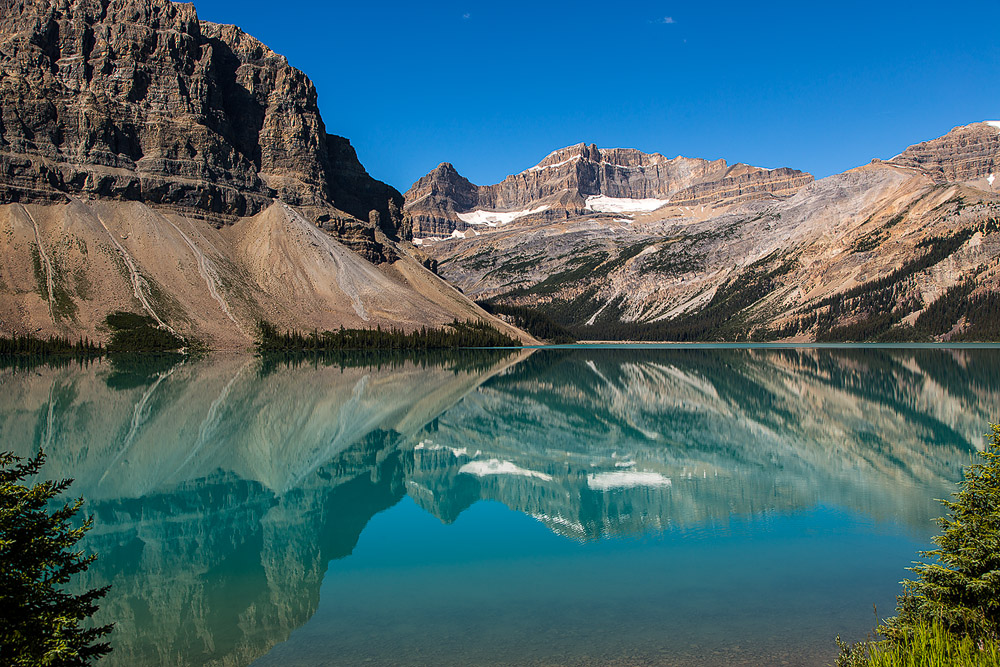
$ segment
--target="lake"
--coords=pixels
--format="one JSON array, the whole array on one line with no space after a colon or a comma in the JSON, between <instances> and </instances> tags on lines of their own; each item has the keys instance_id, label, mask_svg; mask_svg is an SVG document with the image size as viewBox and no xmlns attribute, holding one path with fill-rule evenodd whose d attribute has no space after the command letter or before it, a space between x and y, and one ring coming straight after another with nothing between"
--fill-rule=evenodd
<instances>
[{"instance_id":1,"label":"lake","mask_svg":"<svg viewBox=\"0 0 1000 667\"><path fill-rule=\"evenodd\" d=\"M210 355L177 363L169 358L0 369L2 448L26 456L44 447L47 477L76 479L70 490L96 518L84 547L101 554L79 585L112 585L98 620L116 622L112 654L101 665L828 665L836 659L835 636L862 640L880 617L891 615L906 569L931 542L941 506L977 450L1000 402L1000 349L672 347L614 347L352 356L322 359Z\"/></svg>"}]
</instances>

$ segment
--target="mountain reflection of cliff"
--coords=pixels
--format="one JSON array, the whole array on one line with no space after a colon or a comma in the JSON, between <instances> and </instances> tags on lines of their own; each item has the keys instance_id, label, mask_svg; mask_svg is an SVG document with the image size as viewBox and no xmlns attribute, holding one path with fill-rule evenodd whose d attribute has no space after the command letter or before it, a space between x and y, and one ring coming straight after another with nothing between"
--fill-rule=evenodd
<instances>
[{"instance_id":1,"label":"mountain reflection of cliff","mask_svg":"<svg viewBox=\"0 0 1000 667\"><path fill-rule=\"evenodd\" d=\"M0 371L6 398L0 417L4 447L25 455L43 446L48 454L47 475L76 478L72 493L84 495L97 519L87 546L101 554L85 585L114 585L101 613L118 624L110 664L245 665L271 649L314 614L327 562L350 555L369 518L409 495L440 519L450 522L477 499L494 499L538 518L555 531L578 539L724 527L733 515L752 517L831 504L924 531L939 509L933 499L948 494L1000 403L1000 354L995 350L638 350L560 350L401 361L384 365L273 364L257 358L215 356L175 365L94 364L89 367Z\"/></svg>"},{"instance_id":2,"label":"mountain reflection of cliff","mask_svg":"<svg viewBox=\"0 0 1000 667\"><path fill-rule=\"evenodd\" d=\"M273 365L257 358L216 356L181 364L96 364L83 368L45 368L0 372L7 399L0 413L0 435L7 447L25 456L42 446L48 454L47 476L76 478L71 493L83 495L96 520L85 547L102 555L81 582L88 587L112 584L112 592L103 603L99 618L117 623L109 665L246 665L283 640L314 613L327 562L350 554L369 518L403 498L406 450L399 450L400 443L516 357L508 353L471 354L434 364L395 361L382 366Z\"/></svg>"},{"instance_id":3,"label":"mountain reflection of cliff","mask_svg":"<svg viewBox=\"0 0 1000 667\"><path fill-rule=\"evenodd\" d=\"M551 352L535 355L485 385L425 428L415 449L415 471L408 476L408 491L424 508L449 521L478 498L491 498L539 518L557 532L585 539L608 534L640 534L653 528L723 526L730 516L831 505L847 507L877 518L899 520L923 532L940 507L933 499L948 494L985 430L1000 392L1000 358L995 350L674 350L650 349Z\"/></svg>"}]
</instances>

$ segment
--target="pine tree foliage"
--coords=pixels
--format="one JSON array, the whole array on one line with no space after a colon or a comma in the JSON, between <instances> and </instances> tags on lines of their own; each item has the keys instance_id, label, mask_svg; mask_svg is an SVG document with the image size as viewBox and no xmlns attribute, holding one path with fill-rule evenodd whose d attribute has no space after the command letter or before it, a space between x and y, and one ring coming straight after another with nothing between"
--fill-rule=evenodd
<instances>
[{"instance_id":1,"label":"pine tree foliage","mask_svg":"<svg viewBox=\"0 0 1000 667\"><path fill-rule=\"evenodd\" d=\"M0 664L14 666L76 667L86 665L111 651L110 645L102 640L111 630L113 626L87 627L82 626L98 609L97 601L107 593L107 587L74 594L65 589L74 576L86 570L96 557L76 550L77 543L92 526L92 519L88 518L78 527L72 527L83 503L81 498L53 508L50 501L68 488L72 480L38 482L29 486L21 482L37 474L44 461L43 452L26 460L9 453L0 453L0 612Z\"/></svg>"},{"instance_id":2,"label":"pine tree foliage","mask_svg":"<svg viewBox=\"0 0 1000 667\"><path fill-rule=\"evenodd\" d=\"M47 338L40 338L30 335L22 335L9 337L0 336L0 357L17 356L36 356L41 357L53 355L71 356L78 358L99 357L104 354L104 347L98 342L92 341L88 338L81 338L75 341L67 337L54 336Z\"/></svg>"},{"instance_id":3,"label":"pine tree foliage","mask_svg":"<svg viewBox=\"0 0 1000 667\"><path fill-rule=\"evenodd\" d=\"M161 352L171 352L185 347L186 341L158 324L152 317L124 311L115 311L106 316L105 323L112 332L108 347L108 353Z\"/></svg>"},{"instance_id":4,"label":"pine tree foliage","mask_svg":"<svg viewBox=\"0 0 1000 667\"><path fill-rule=\"evenodd\" d=\"M987 448L980 456L982 460L966 469L961 488L950 501L942 501L949 513L938 521L944 532L933 539L937 548L922 553L923 557L935 558L937 562L921 563L912 568L918 579L904 582L904 593L899 599L898 616L887 621L883 633L891 639L922 622L942 623L952 633L996 640L1000 629L1000 425L992 425Z\"/></svg>"},{"instance_id":5,"label":"pine tree foliage","mask_svg":"<svg viewBox=\"0 0 1000 667\"><path fill-rule=\"evenodd\" d=\"M505 316L514 324L539 339L557 344L567 344L577 342L569 330L558 324L551 318L535 308L494 303L486 301L475 302L487 312L493 315Z\"/></svg>"}]
</instances>

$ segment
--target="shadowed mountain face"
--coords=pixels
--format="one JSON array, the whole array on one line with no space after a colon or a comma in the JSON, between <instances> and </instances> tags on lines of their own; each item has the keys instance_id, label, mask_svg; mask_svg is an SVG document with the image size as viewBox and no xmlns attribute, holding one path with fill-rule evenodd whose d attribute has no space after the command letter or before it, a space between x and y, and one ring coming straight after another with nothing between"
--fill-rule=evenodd
<instances>
[{"instance_id":1,"label":"shadowed mountain face","mask_svg":"<svg viewBox=\"0 0 1000 667\"><path fill-rule=\"evenodd\" d=\"M390 199L397 208L402 201L398 191L368 176L345 138L328 135L318 110L316 89L304 74L288 65L287 60L238 28L199 21L193 5L159 0L77 0L62 2L3 0L0 4L0 46L3 96L0 100L0 198L11 202L64 201L67 193L156 203L217 220L256 215L278 198L293 206L334 207L366 223L373 208L388 225Z\"/></svg>"},{"instance_id":2,"label":"shadowed mountain face","mask_svg":"<svg viewBox=\"0 0 1000 667\"><path fill-rule=\"evenodd\" d=\"M101 554L84 585L114 585L102 613L118 622L111 664L244 665L266 652L314 614L327 562L349 555L370 517L408 496L447 523L480 499L497 500L574 539L726 527L729 522L832 505L924 532L972 454L1000 397L1000 359L996 350L642 350L537 351L529 356L463 355L450 359L391 360L380 367L289 365L254 358L221 356L179 365L94 364L89 367L0 371L8 399L0 413L0 438L22 456L42 446L48 454L47 476L77 478L71 492L83 495L97 520L87 546Z\"/></svg>"}]
</instances>

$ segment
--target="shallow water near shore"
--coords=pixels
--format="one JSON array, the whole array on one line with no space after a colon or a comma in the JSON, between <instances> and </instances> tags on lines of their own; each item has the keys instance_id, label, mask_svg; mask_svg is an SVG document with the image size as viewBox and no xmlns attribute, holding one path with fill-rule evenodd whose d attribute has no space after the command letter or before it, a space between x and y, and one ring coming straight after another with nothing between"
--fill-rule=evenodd
<instances>
[{"instance_id":1,"label":"shallow water near shore","mask_svg":"<svg viewBox=\"0 0 1000 667\"><path fill-rule=\"evenodd\" d=\"M281 359L216 354L183 362L156 360L0 370L0 437L21 456L45 447L48 477L75 477L72 494L84 496L96 522L84 546L101 554L80 585L113 585L98 620L115 621L114 652L101 665L828 665L837 657L833 638L864 639L879 615L890 614L906 569L935 534L940 505L971 461L1000 402L1000 350L993 348L664 348L616 347Z\"/></svg>"}]
</instances>

